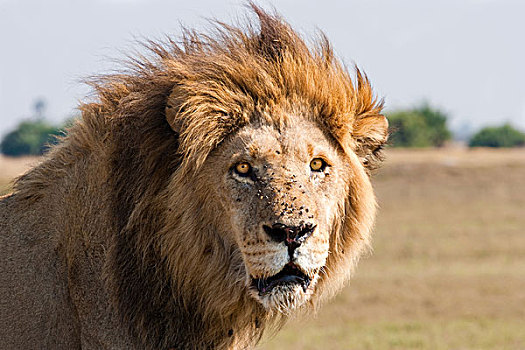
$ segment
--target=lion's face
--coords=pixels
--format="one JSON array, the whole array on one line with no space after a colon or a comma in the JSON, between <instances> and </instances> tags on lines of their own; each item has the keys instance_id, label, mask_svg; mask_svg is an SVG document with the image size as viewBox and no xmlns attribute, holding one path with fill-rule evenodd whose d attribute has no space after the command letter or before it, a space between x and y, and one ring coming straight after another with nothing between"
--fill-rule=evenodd
<instances>
[{"instance_id":1,"label":"lion's face","mask_svg":"<svg viewBox=\"0 0 525 350\"><path fill-rule=\"evenodd\" d=\"M280 130L268 125L248 125L231 137L213 154L205 166L216 174L211 184L219 195L225 213L224 218L227 233L242 253L246 274L246 283L251 295L268 309L277 309L285 312L299 306L309 299L322 272L328 258L331 235L336 218L342 216L348 185L346 180L348 169L334 143L312 122L300 119Z\"/></svg>"}]
</instances>

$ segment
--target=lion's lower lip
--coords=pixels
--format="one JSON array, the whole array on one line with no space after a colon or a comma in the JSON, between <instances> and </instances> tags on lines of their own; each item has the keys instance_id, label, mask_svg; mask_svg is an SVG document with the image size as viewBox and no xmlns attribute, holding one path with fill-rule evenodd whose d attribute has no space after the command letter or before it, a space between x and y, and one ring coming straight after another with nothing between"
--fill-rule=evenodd
<instances>
[{"instance_id":1,"label":"lion's lower lip","mask_svg":"<svg viewBox=\"0 0 525 350\"><path fill-rule=\"evenodd\" d=\"M310 277L305 274L292 263L288 263L278 274L265 278L252 278L252 286L257 289L260 295L264 295L270 293L276 286L283 285L292 285L296 284L301 285L305 293L311 281Z\"/></svg>"}]
</instances>

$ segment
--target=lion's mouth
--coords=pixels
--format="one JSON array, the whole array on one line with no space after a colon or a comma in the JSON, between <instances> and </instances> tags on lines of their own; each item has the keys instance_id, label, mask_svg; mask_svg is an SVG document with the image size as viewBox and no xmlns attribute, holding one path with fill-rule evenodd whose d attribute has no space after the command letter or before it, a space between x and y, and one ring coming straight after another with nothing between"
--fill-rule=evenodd
<instances>
[{"instance_id":1,"label":"lion's mouth","mask_svg":"<svg viewBox=\"0 0 525 350\"><path fill-rule=\"evenodd\" d=\"M260 296L265 295L271 292L275 287L285 285L300 285L305 293L311 281L311 278L301 271L295 264L290 262L278 273L272 276L265 278L252 278L252 286L257 289Z\"/></svg>"}]
</instances>

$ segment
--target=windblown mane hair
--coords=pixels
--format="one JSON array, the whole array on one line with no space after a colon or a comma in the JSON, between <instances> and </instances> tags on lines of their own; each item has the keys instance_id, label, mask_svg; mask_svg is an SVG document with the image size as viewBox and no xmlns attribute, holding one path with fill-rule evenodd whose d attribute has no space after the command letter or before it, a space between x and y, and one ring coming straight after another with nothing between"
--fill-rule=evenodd
<instances>
[{"instance_id":1,"label":"windblown mane hair","mask_svg":"<svg viewBox=\"0 0 525 350\"><path fill-rule=\"evenodd\" d=\"M279 127L288 114L278 111L293 111L310 117L347 153L355 153L366 168L371 169L379 158L379 151L387 136L376 127L374 118L381 114L382 102L375 98L368 80L356 67L355 84L347 69L336 57L326 37L322 34L311 47L277 15L269 14L251 3L258 20L237 27L217 22L210 35L185 30L180 42L170 39L163 43L148 42L149 55L133 58L127 71L94 79L90 83L96 91L96 102L81 104L82 120L72 127L68 135L43 164L18 180L15 192L22 198L33 201L46 195L49 177L66 178L77 166L78 159L91 159L99 163L93 176L103 177L100 202L107 203L109 214L93 224L100 237L85 237L73 232L67 239L65 253L73 274L83 258L81 244L88 250L90 258L104 255L102 251L107 248L109 259L101 263L101 270L107 283L111 300L121 321L144 348L220 348L236 344L252 344L257 342L265 327L280 321L280 316L268 312L245 293L243 281L234 272L241 268L242 260L238 252L213 234L214 213L205 216L201 213L202 199L191 191L191 181L210 154L230 135L247 124L263 120ZM338 228L342 233L334 239L325 279L319 283L319 295L312 299L311 306L340 287L359 255L367 246L375 209L349 202L345 220ZM75 192L93 187L95 182L77 185ZM166 208L167 201L178 204L180 208Z\"/></svg>"},{"instance_id":2,"label":"windblown mane hair","mask_svg":"<svg viewBox=\"0 0 525 350\"><path fill-rule=\"evenodd\" d=\"M183 160L183 166L195 170L203 163L210 151L217 147L228 135L261 115L262 111L278 107L292 109L300 105L312 106L311 114L344 147L367 153L369 148L376 150L368 141L374 141L374 133L361 135L359 126L353 127L360 119L364 124L367 117L380 115L383 103L375 98L368 80L356 67L356 82L355 86L346 68L335 56L328 39L321 33L312 48L285 22L278 15L270 15L252 3L251 7L258 17L258 25L249 21L242 29L218 22L211 35L200 34L192 30L185 30L180 43L168 38L167 43L148 42L146 46L153 55L150 59L143 56L130 60L131 70L124 74L110 75L91 81L100 99L100 103L83 107L116 116L150 115L154 113L164 119L165 108L174 110L170 122L175 130L179 130L179 150ZM279 123L281 116L275 115L275 122ZM176 92L168 99L174 88ZM367 150L361 149L365 143Z\"/></svg>"}]
</instances>

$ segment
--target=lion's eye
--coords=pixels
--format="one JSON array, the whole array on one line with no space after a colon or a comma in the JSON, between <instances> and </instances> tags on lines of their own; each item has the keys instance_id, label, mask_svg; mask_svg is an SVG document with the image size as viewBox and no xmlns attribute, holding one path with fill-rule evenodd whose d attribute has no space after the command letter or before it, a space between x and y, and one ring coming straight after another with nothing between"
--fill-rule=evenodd
<instances>
[{"instance_id":1,"label":"lion's eye","mask_svg":"<svg viewBox=\"0 0 525 350\"><path fill-rule=\"evenodd\" d=\"M312 171L320 172L324 170L327 164L326 163L323 159L319 158L314 158L310 163L310 167Z\"/></svg>"},{"instance_id":2,"label":"lion's eye","mask_svg":"<svg viewBox=\"0 0 525 350\"><path fill-rule=\"evenodd\" d=\"M235 167L235 171L239 176L243 176L245 177L249 175L251 173L252 169L251 165L249 163L245 162L240 162L242 163L238 163Z\"/></svg>"}]
</instances>

